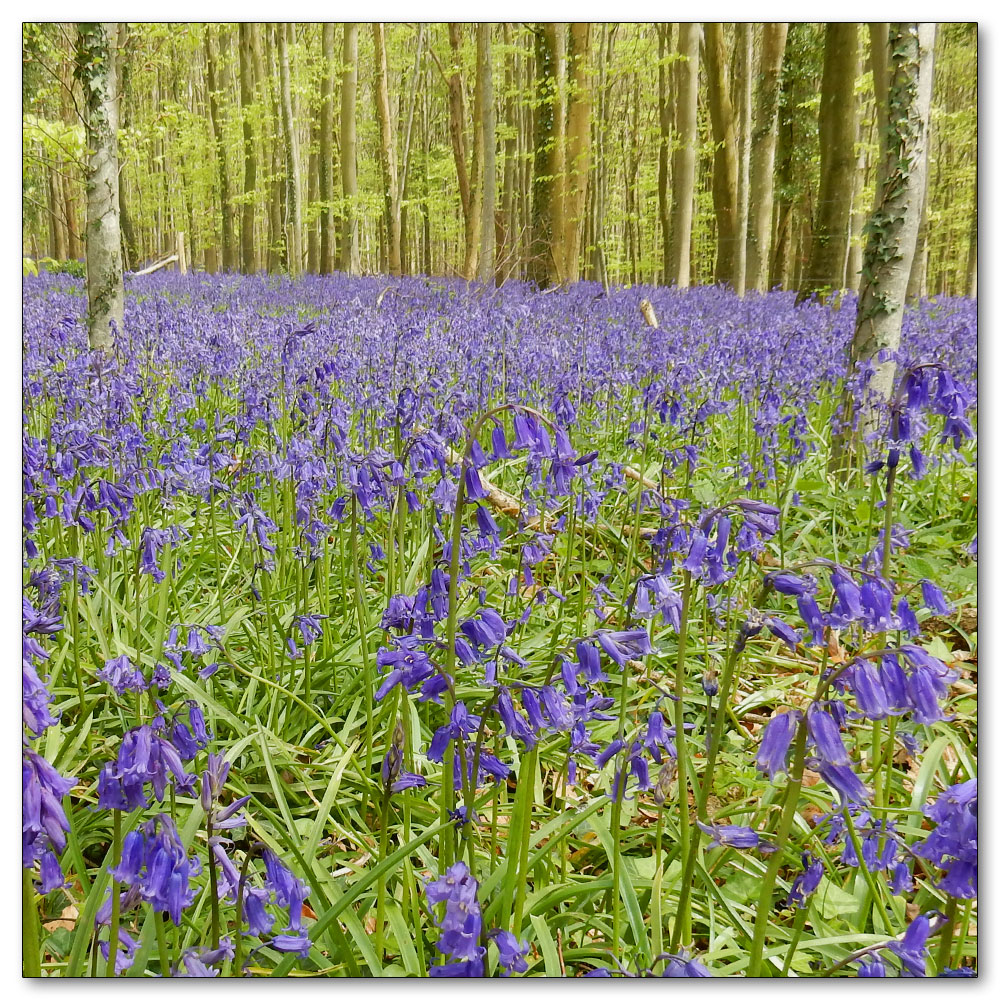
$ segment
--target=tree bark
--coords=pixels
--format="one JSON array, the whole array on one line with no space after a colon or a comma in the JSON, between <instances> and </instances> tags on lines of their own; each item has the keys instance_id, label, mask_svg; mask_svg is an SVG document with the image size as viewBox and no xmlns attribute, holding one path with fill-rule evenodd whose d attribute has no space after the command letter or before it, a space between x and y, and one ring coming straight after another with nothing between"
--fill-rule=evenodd
<instances>
[{"instance_id":1,"label":"tree bark","mask_svg":"<svg viewBox=\"0 0 1000 1000\"><path fill-rule=\"evenodd\" d=\"M513 30L509 21L502 24L505 55L505 87L507 94L505 105L506 133L504 143L502 205L501 211L502 225L502 239L500 245L500 279L502 283L510 274L514 263L517 240L515 225L515 196L519 165L517 154L517 104L519 95L515 95L515 61L519 56L512 54Z\"/></svg>"},{"instance_id":2,"label":"tree bark","mask_svg":"<svg viewBox=\"0 0 1000 1000\"><path fill-rule=\"evenodd\" d=\"M889 30L891 80L889 90L890 111L883 182L877 196L865 252L857 321L852 347L853 364L871 361L875 367L867 388L868 403L887 401L891 393L896 366L891 354L899 349L905 293L914 254L926 176L925 146L928 129L933 68L934 23L903 23L893 23Z\"/></svg>"},{"instance_id":3,"label":"tree bark","mask_svg":"<svg viewBox=\"0 0 1000 1000\"><path fill-rule=\"evenodd\" d=\"M880 190L886 161L886 149L889 109L888 105L889 73L888 22L872 22L868 24L870 46L869 55L871 64L878 136L878 163L876 175L876 192Z\"/></svg>"},{"instance_id":4,"label":"tree bark","mask_svg":"<svg viewBox=\"0 0 1000 1000\"><path fill-rule=\"evenodd\" d=\"M819 118L820 148L820 183L809 264L798 295L800 301L812 294L839 290L844 288L850 228L852 190L856 165L854 150L857 129L854 87L857 66L858 26L854 22L827 23L824 51L824 65Z\"/></svg>"},{"instance_id":5,"label":"tree bark","mask_svg":"<svg viewBox=\"0 0 1000 1000\"><path fill-rule=\"evenodd\" d=\"M527 270L527 277L543 289L551 284L555 270L552 244L553 228L555 109L556 54L554 33L549 25L537 25L535 29L535 85L537 106L535 110L533 143L534 147L534 173L532 181L532 233Z\"/></svg>"},{"instance_id":6,"label":"tree bark","mask_svg":"<svg viewBox=\"0 0 1000 1000\"><path fill-rule=\"evenodd\" d=\"M566 180L567 59L567 26L565 22L548 22L545 26L554 61L553 124L550 169L552 173L551 214L551 262L549 284L564 284L566 272L565 220Z\"/></svg>"},{"instance_id":7,"label":"tree bark","mask_svg":"<svg viewBox=\"0 0 1000 1000\"><path fill-rule=\"evenodd\" d=\"M670 107L668 100L668 76L667 57L668 53L667 24L662 22L656 22L658 48L657 81L657 106L659 130L657 191L659 220L663 244L663 281L667 284L670 280L669 246L670 212L669 171Z\"/></svg>"},{"instance_id":8,"label":"tree bark","mask_svg":"<svg viewBox=\"0 0 1000 1000\"><path fill-rule=\"evenodd\" d=\"M400 215L399 180L391 109L389 101L387 55L386 50L384 24L376 21L373 25L373 36L375 48L376 89L376 115L379 122L381 159L385 186L385 213L387 248L387 264L390 274L401 275Z\"/></svg>"},{"instance_id":9,"label":"tree bark","mask_svg":"<svg viewBox=\"0 0 1000 1000\"><path fill-rule=\"evenodd\" d=\"M734 289L742 297L746 287L746 270L747 266L746 251L749 222L750 168L752 113L753 39L753 24L741 21L736 27L737 71L738 80L736 89L738 113L739 143L739 180L737 206L737 222L738 240L736 250Z\"/></svg>"},{"instance_id":10,"label":"tree bark","mask_svg":"<svg viewBox=\"0 0 1000 1000\"><path fill-rule=\"evenodd\" d=\"M322 46L324 71L321 96L319 151L319 199L321 203L318 220L320 234L320 273L333 274L335 262L335 242L334 223L331 205L333 199L334 153L334 81L336 56L335 49L334 24L325 21L322 30Z\"/></svg>"},{"instance_id":11,"label":"tree bark","mask_svg":"<svg viewBox=\"0 0 1000 1000\"><path fill-rule=\"evenodd\" d=\"M564 282L570 284L579 281L581 248L587 197L587 186L590 172L591 94L591 26L589 22L573 22L569 28L570 86L567 121L566 158L566 179L563 213L564 239Z\"/></svg>"},{"instance_id":12,"label":"tree bark","mask_svg":"<svg viewBox=\"0 0 1000 1000\"><path fill-rule=\"evenodd\" d=\"M341 88L340 136L341 140L341 164L343 195L345 202L341 248L340 269L352 275L360 274L360 256L358 242L357 199L358 193L357 178L356 126L357 72L358 50L358 23L349 22L344 24L343 60Z\"/></svg>"},{"instance_id":13,"label":"tree bark","mask_svg":"<svg viewBox=\"0 0 1000 1000\"><path fill-rule=\"evenodd\" d=\"M712 189L717 225L717 251L714 281L733 285L737 276L738 212L738 168L736 139L728 76L728 60L723 37L723 25L717 22L705 23L705 54L708 83L708 94L713 137L716 147L713 166Z\"/></svg>"},{"instance_id":14,"label":"tree bark","mask_svg":"<svg viewBox=\"0 0 1000 1000\"><path fill-rule=\"evenodd\" d=\"M477 277L483 283L490 284L494 283L496 260L496 123L492 73L492 23L482 22L477 25L477 89L481 94L481 120L483 159L481 245Z\"/></svg>"},{"instance_id":15,"label":"tree bark","mask_svg":"<svg viewBox=\"0 0 1000 1000\"><path fill-rule=\"evenodd\" d=\"M288 271L291 276L295 277L301 274L303 261L302 246L302 235L301 186L298 144L292 105L288 46L289 24L284 22L278 29L281 101L286 177L285 215L284 222L287 249Z\"/></svg>"},{"instance_id":16,"label":"tree bark","mask_svg":"<svg viewBox=\"0 0 1000 1000\"><path fill-rule=\"evenodd\" d=\"M757 79L757 96L754 127L751 144L750 212L748 222L746 287L763 292L768 290L768 280L772 233L775 152L777 143L778 105L781 69L787 37L788 23L764 23Z\"/></svg>"},{"instance_id":17,"label":"tree bark","mask_svg":"<svg viewBox=\"0 0 1000 1000\"><path fill-rule=\"evenodd\" d=\"M691 274L691 235L693 219L696 166L698 77L699 71L699 46L702 25L696 23L680 23L678 35L678 58L673 67L676 108L677 137L673 155L673 187L671 195L670 247L667 280L680 288L689 287Z\"/></svg>"},{"instance_id":18,"label":"tree bark","mask_svg":"<svg viewBox=\"0 0 1000 1000\"><path fill-rule=\"evenodd\" d=\"M252 72L251 36L252 26L247 22L241 22L239 28L240 94L243 140L244 177L243 188L244 200L242 206L240 244L242 270L246 273L252 273L256 268L254 245L254 230L257 162L251 111L254 100L254 90Z\"/></svg>"},{"instance_id":19,"label":"tree bark","mask_svg":"<svg viewBox=\"0 0 1000 1000\"><path fill-rule=\"evenodd\" d=\"M481 79L478 70L478 53L479 43L477 34L477 62L476 85L473 107L473 150L470 179L470 196L469 213L467 219L463 274L465 280L470 281L476 278L483 227L483 194L482 177L484 154L484 134L483 130L484 98Z\"/></svg>"},{"instance_id":20,"label":"tree bark","mask_svg":"<svg viewBox=\"0 0 1000 1000\"><path fill-rule=\"evenodd\" d=\"M223 270L236 270L236 259L233 220L230 203L230 184L225 142L222 130L221 114L218 96L219 92L216 51L211 25L206 25L204 38L209 104L209 117L213 135L220 197Z\"/></svg>"},{"instance_id":21,"label":"tree bark","mask_svg":"<svg viewBox=\"0 0 1000 1000\"><path fill-rule=\"evenodd\" d=\"M123 333L124 291L118 206L117 86L115 65L117 24L113 22L85 22L78 26L76 73L82 85L88 153L86 176L88 197L87 206L86 255L88 306L87 320L89 347L107 352L113 350L115 333Z\"/></svg>"}]
</instances>

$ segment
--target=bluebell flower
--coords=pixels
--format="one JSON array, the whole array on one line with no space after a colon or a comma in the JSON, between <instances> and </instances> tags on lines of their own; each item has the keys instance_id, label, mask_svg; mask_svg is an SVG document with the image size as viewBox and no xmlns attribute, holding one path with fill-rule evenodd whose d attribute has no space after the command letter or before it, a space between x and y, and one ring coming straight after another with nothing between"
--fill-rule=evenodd
<instances>
[{"instance_id":1,"label":"bluebell flower","mask_svg":"<svg viewBox=\"0 0 1000 1000\"><path fill-rule=\"evenodd\" d=\"M758 847L760 843L760 835L750 827L734 825L722 825L716 824L708 825L698 821L699 828L710 837L709 849L722 846L740 849L750 849Z\"/></svg>"},{"instance_id":2,"label":"bluebell flower","mask_svg":"<svg viewBox=\"0 0 1000 1000\"><path fill-rule=\"evenodd\" d=\"M810 737L820 757L825 763L837 765L849 765L849 759L840 736L839 728L831 715L814 703L809 706L806 715L806 719Z\"/></svg>"},{"instance_id":3,"label":"bluebell flower","mask_svg":"<svg viewBox=\"0 0 1000 1000\"><path fill-rule=\"evenodd\" d=\"M600 645L611 659L620 666L624 666L627 660L650 654L653 652L646 629L632 629L618 632L598 630L596 637Z\"/></svg>"},{"instance_id":4,"label":"bluebell flower","mask_svg":"<svg viewBox=\"0 0 1000 1000\"><path fill-rule=\"evenodd\" d=\"M901 960L904 970L917 977L924 977L926 973L926 961L927 941L930 931L930 921L927 915L921 914L911 922L901 940L888 942L888 948L896 954Z\"/></svg>"},{"instance_id":5,"label":"bluebell flower","mask_svg":"<svg viewBox=\"0 0 1000 1000\"><path fill-rule=\"evenodd\" d=\"M822 862L815 858L808 852L803 852L801 859L803 870L794 880L785 904L788 907L801 907L806 900L818 887L824 873L824 868Z\"/></svg>"},{"instance_id":6,"label":"bluebell flower","mask_svg":"<svg viewBox=\"0 0 1000 1000\"><path fill-rule=\"evenodd\" d=\"M924 578L921 582L921 590L924 604L927 609L937 614L944 615L949 614L951 609L941 590L931 581Z\"/></svg>"},{"instance_id":7,"label":"bluebell flower","mask_svg":"<svg viewBox=\"0 0 1000 1000\"><path fill-rule=\"evenodd\" d=\"M801 715L796 709L773 716L766 725L756 759L756 765L759 770L767 772L772 781L776 774L787 770L788 755Z\"/></svg>"},{"instance_id":8,"label":"bluebell flower","mask_svg":"<svg viewBox=\"0 0 1000 1000\"><path fill-rule=\"evenodd\" d=\"M913 853L930 861L946 873L937 884L940 889L955 898L975 898L978 892L978 783L976 778L962 783L953 785L940 794L936 800L924 807L924 814L937 825L924 841L913 848Z\"/></svg>"},{"instance_id":9,"label":"bluebell flower","mask_svg":"<svg viewBox=\"0 0 1000 1000\"><path fill-rule=\"evenodd\" d=\"M860 960L857 975L860 978L884 978L886 974L885 964L877 954L865 960Z\"/></svg>"},{"instance_id":10,"label":"bluebell flower","mask_svg":"<svg viewBox=\"0 0 1000 1000\"><path fill-rule=\"evenodd\" d=\"M530 948L526 942L519 942L511 932L501 929L494 929L489 932L488 937L498 946L498 962L503 971L503 976L508 976L515 972L526 972L528 967L525 958Z\"/></svg>"}]
</instances>

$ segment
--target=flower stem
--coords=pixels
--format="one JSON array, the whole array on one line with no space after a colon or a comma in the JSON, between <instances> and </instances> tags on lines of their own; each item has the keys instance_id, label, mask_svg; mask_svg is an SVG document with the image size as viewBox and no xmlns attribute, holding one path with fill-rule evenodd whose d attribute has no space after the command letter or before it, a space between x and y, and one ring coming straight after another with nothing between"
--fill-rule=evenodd
<instances>
[{"instance_id":1,"label":"flower stem","mask_svg":"<svg viewBox=\"0 0 1000 1000\"><path fill-rule=\"evenodd\" d=\"M116 960L119 938L120 899L119 886L117 879L112 875L111 890L111 900L112 906L110 919L108 960L105 971L105 977L112 978L116 976ZM121 863L121 811L113 808L113 835L112 854L114 867L118 867Z\"/></svg>"},{"instance_id":2,"label":"flower stem","mask_svg":"<svg viewBox=\"0 0 1000 1000\"><path fill-rule=\"evenodd\" d=\"M747 975L751 978L760 977L763 948L771 916L773 893L778 871L783 863L783 855L793 824L800 795L806 750L807 726L800 721L796 737L792 768L790 772L775 842L775 849L769 861L761 887Z\"/></svg>"},{"instance_id":3,"label":"flower stem","mask_svg":"<svg viewBox=\"0 0 1000 1000\"><path fill-rule=\"evenodd\" d=\"M32 868L22 868L22 886L23 926L22 949L23 975L27 978L37 978L41 976L40 953L40 932L39 917L35 897Z\"/></svg>"}]
</instances>

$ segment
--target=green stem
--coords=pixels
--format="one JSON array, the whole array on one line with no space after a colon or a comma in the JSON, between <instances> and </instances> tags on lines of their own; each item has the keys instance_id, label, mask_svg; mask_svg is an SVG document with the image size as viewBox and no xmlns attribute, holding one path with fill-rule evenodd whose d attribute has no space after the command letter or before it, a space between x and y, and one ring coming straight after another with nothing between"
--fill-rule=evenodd
<instances>
[{"instance_id":1,"label":"green stem","mask_svg":"<svg viewBox=\"0 0 1000 1000\"><path fill-rule=\"evenodd\" d=\"M34 889L32 868L22 868L22 893L23 925L22 948L23 976L27 978L39 978L41 974L40 951L40 924Z\"/></svg>"},{"instance_id":2,"label":"green stem","mask_svg":"<svg viewBox=\"0 0 1000 1000\"><path fill-rule=\"evenodd\" d=\"M112 906L110 919L109 942L109 950L105 976L111 979L117 975L115 969L119 938L120 897L118 881L113 875L111 885L111 900ZM121 811L113 808L113 842L112 849L113 863L116 868L121 864Z\"/></svg>"},{"instance_id":3,"label":"green stem","mask_svg":"<svg viewBox=\"0 0 1000 1000\"><path fill-rule=\"evenodd\" d=\"M775 841L775 847L768 864L761 887L747 975L751 978L760 977L764 943L771 916L773 894L778 871L784 861L784 851L793 825L800 794L806 749L807 726L801 721L797 731L793 761Z\"/></svg>"}]
</instances>

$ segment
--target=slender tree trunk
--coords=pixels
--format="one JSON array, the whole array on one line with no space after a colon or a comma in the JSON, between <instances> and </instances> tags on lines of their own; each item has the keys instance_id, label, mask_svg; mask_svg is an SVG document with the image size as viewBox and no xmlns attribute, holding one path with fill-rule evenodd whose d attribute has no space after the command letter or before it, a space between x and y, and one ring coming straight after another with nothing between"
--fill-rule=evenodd
<instances>
[{"instance_id":1,"label":"slender tree trunk","mask_svg":"<svg viewBox=\"0 0 1000 1000\"><path fill-rule=\"evenodd\" d=\"M48 168L49 223L51 236L50 245L50 253L53 258L61 261L66 259L67 253L67 247L65 226L63 221L64 213L61 178L58 169L53 165Z\"/></svg>"},{"instance_id":2,"label":"slender tree trunk","mask_svg":"<svg viewBox=\"0 0 1000 1000\"><path fill-rule=\"evenodd\" d=\"M965 274L965 285L964 292L967 297L978 298L978 185L977 181L975 196L973 200Z\"/></svg>"},{"instance_id":3,"label":"slender tree trunk","mask_svg":"<svg viewBox=\"0 0 1000 1000\"><path fill-rule=\"evenodd\" d=\"M874 211L864 258L863 276L852 353L855 364L871 360L875 369L868 386L868 400L872 403L890 398L895 371L895 360L881 356L881 351L894 352L899 348L905 293L916 244L927 166L925 151L929 118L933 67L934 23L902 23L893 23L889 30L891 80L889 91L890 110L886 164Z\"/></svg>"},{"instance_id":4,"label":"slender tree trunk","mask_svg":"<svg viewBox=\"0 0 1000 1000\"><path fill-rule=\"evenodd\" d=\"M717 223L717 251L715 271L715 282L733 285L737 277L738 211L738 167L736 138L728 77L728 60L723 37L723 25L717 22L705 23L705 54L708 83L708 93L713 139L716 144L712 181L713 200Z\"/></svg>"},{"instance_id":5,"label":"slender tree trunk","mask_svg":"<svg viewBox=\"0 0 1000 1000\"><path fill-rule=\"evenodd\" d=\"M758 69L755 119L751 143L750 212L748 224L746 287L767 292L772 230L775 152L777 141L778 107L781 69L787 37L788 24L783 22L763 24L761 51Z\"/></svg>"},{"instance_id":6,"label":"slender tree trunk","mask_svg":"<svg viewBox=\"0 0 1000 1000\"><path fill-rule=\"evenodd\" d=\"M463 268L463 275L468 282L474 279L477 273L482 232L484 227L483 216L483 194L482 177L484 154L484 134L483 130L484 98L481 78L477 69L473 113L473 150L470 183L470 203L466 231L466 238ZM477 68L478 62L478 34L477 36Z\"/></svg>"},{"instance_id":7,"label":"slender tree trunk","mask_svg":"<svg viewBox=\"0 0 1000 1000\"><path fill-rule=\"evenodd\" d=\"M288 22L278 28L281 101L286 173L285 198L285 227L289 274L294 277L302 273L302 217L301 200L302 186L300 176L299 153L295 121L292 105L288 45L290 29Z\"/></svg>"},{"instance_id":8,"label":"slender tree trunk","mask_svg":"<svg viewBox=\"0 0 1000 1000\"><path fill-rule=\"evenodd\" d=\"M551 216L552 222L550 284L561 284L565 283L566 267L565 226L566 176L567 68L567 24L563 22L550 22L545 25L554 60L553 127L550 167L552 174Z\"/></svg>"},{"instance_id":9,"label":"slender tree trunk","mask_svg":"<svg viewBox=\"0 0 1000 1000\"><path fill-rule=\"evenodd\" d=\"M886 161L886 147L889 119L888 95L889 91L889 71L888 22L872 22L868 24L871 62L879 148L878 161L876 176L876 192L880 190Z\"/></svg>"},{"instance_id":10,"label":"slender tree trunk","mask_svg":"<svg viewBox=\"0 0 1000 1000\"><path fill-rule=\"evenodd\" d=\"M240 245L242 270L246 273L251 273L255 270L254 235L257 159L252 120L252 106L254 102L254 91L252 73L251 33L253 28L249 22L241 22L239 28L240 94L243 140L244 179L243 186L244 200L242 205Z\"/></svg>"},{"instance_id":11,"label":"slender tree trunk","mask_svg":"<svg viewBox=\"0 0 1000 1000\"><path fill-rule=\"evenodd\" d=\"M569 28L570 86L567 119L566 162L566 179L563 216L564 234L564 280L568 285L580 279L580 256L587 200L587 186L590 173L591 97L591 26L589 22L573 22Z\"/></svg>"},{"instance_id":12,"label":"slender tree trunk","mask_svg":"<svg viewBox=\"0 0 1000 1000\"><path fill-rule=\"evenodd\" d=\"M478 277L481 282L489 284L494 283L496 262L496 121L492 71L492 23L482 22L477 25L477 87L481 92L483 147L483 181L481 250L479 258Z\"/></svg>"},{"instance_id":13,"label":"slender tree trunk","mask_svg":"<svg viewBox=\"0 0 1000 1000\"><path fill-rule=\"evenodd\" d=\"M204 40L209 104L209 115L214 141L214 154L216 160L220 199L223 270L235 270L237 265L232 211L230 203L230 183L225 141L223 133L220 108L216 49L211 26L206 24Z\"/></svg>"},{"instance_id":14,"label":"slender tree trunk","mask_svg":"<svg viewBox=\"0 0 1000 1000\"><path fill-rule=\"evenodd\" d=\"M865 221L865 214L861 206L861 201L868 177L868 157L864 139L864 111L863 98L859 94L856 99L856 118L857 122L856 145L857 153L852 190L852 208L845 280L845 287L857 293L859 287L863 245L861 237ZM859 59L858 75L864 72L863 59Z\"/></svg>"},{"instance_id":15,"label":"slender tree trunk","mask_svg":"<svg viewBox=\"0 0 1000 1000\"><path fill-rule=\"evenodd\" d=\"M356 121L358 41L358 25L355 21L344 24L343 58L342 63L340 131L342 184L345 204L341 248L340 269L352 275L360 274L360 258L358 242L357 201L358 193L357 176Z\"/></svg>"},{"instance_id":16,"label":"slender tree trunk","mask_svg":"<svg viewBox=\"0 0 1000 1000\"><path fill-rule=\"evenodd\" d=\"M854 143L856 139L856 102L854 92L858 47L858 25L850 22L836 23L827 23L819 121L820 143L820 182L812 245L807 271L799 291L800 301L812 294L839 290L844 287L851 214L851 199L855 169Z\"/></svg>"},{"instance_id":17,"label":"slender tree trunk","mask_svg":"<svg viewBox=\"0 0 1000 1000\"><path fill-rule=\"evenodd\" d=\"M673 153L673 188L671 194L670 246L667 280L682 288L689 287L691 279L691 240L697 160L697 115L699 56L701 25L697 23L680 23L678 34L678 58L673 67L677 131L676 144Z\"/></svg>"},{"instance_id":18,"label":"slender tree trunk","mask_svg":"<svg viewBox=\"0 0 1000 1000\"><path fill-rule=\"evenodd\" d=\"M659 130L657 192L659 221L663 240L663 282L667 284L670 280L669 246L670 212L669 169L670 107L668 100L668 76L667 57L668 53L667 24L663 22L656 22L658 48L657 81L657 106Z\"/></svg>"},{"instance_id":19,"label":"slender tree trunk","mask_svg":"<svg viewBox=\"0 0 1000 1000\"><path fill-rule=\"evenodd\" d=\"M394 275L401 275L400 212L397 160L388 87L388 73L384 26L381 22L374 22L373 27L373 36L375 48L376 89L376 115L380 129L382 167L385 180L385 211L388 271Z\"/></svg>"},{"instance_id":20,"label":"slender tree trunk","mask_svg":"<svg viewBox=\"0 0 1000 1000\"><path fill-rule=\"evenodd\" d=\"M322 46L324 71L321 96L319 151L319 200L321 204L318 221L320 233L320 273L333 274L335 262L335 242L334 223L331 205L333 199L334 153L334 82L336 55L335 49L334 24L325 21L322 30Z\"/></svg>"},{"instance_id":21,"label":"slender tree trunk","mask_svg":"<svg viewBox=\"0 0 1000 1000\"><path fill-rule=\"evenodd\" d=\"M741 21L736 27L736 47L738 84L736 88L738 115L739 145L739 166L738 215L737 221L738 239L736 250L734 285L737 294L743 295L746 287L746 271L747 265L746 252L749 223L750 171L752 113L753 35L753 24Z\"/></svg>"},{"instance_id":22,"label":"slender tree trunk","mask_svg":"<svg viewBox=\"0 0 1000 1000\"><path fill-rule=\"evenodd\" d=\"M88 310L87 319L89 346L95 350L112 351L116 333L123 333L124 291L118 206L117 87L115 63L117 24L113 22L85 22L78 25L77 75L82 84L88 153L86 176L88 194L86 244Z\"/></svg>"},{"instance_id":23,"label":"slender tree trunk","mask_svg":"<svg viewBox=\"0 0 1000 1000\"><path fill-rule=\"evenodd\" d=\"M502 222L502 239L500 243L500 276L501 284L510 275L516 250L515 194L518 174L517 143L517 102L520 95L515 96L515 68L516 54L512 53L513 41L513 30L510 22L503 22L503 34L505 57L505 89L507 93L505 104L505 132L503 162L503 181L501 214Z\"/></svg>"},{"instance_id":24,"label":"slender tree trunk","mask_svg":"<svg viewBox=\"0 0 1000 1000\"><path fill-rule=\"evenodd\" d=\"M540 288L547 288L552 282L554 270L552 237L553 229L555 106L556 54L554 33L549 25L538 25L535 30L535 82L537 106L535 110L534 135L534 173L532 187L532 238L527 274Z\"/></svg>"}]
</instances>

